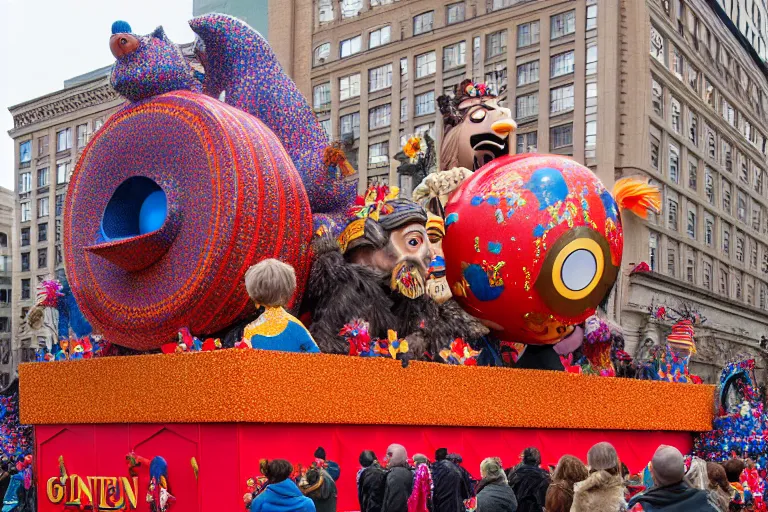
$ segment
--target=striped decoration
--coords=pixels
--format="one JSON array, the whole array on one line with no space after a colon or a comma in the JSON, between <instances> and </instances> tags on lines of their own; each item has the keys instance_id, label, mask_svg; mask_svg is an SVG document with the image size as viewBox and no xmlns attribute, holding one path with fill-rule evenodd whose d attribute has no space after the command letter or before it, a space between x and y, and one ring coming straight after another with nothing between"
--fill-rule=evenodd
<instances>
[{"instance_id":1,"label":"striped decoration","mask_svg":"<svg viewBox=\"0 0 768 512\"><path fill-rule=\"evenodd\" d=\"M97 332L113 343L141 350L152 349L174 339L179 328L186 327L199 337L225 329L254 312L242 280L247 267L265 258L277 258L294 266L299 284L294 301L301 297L309 270L312 221L306 192L292 161L273 132L253 116L202 94L180 91L161 95L129 106L112 116L86 147L73 174L66 200L64 216L64 251L68 277L76 299ZM169 214L162 232L172 233L166 252L143 270L129 271L85 249L98 244L101 217L116 188L133 176L145 176L159 185L166 194ZM158 257L139 242L122 246L135 261Z\"/></svg>"}]
</instances>

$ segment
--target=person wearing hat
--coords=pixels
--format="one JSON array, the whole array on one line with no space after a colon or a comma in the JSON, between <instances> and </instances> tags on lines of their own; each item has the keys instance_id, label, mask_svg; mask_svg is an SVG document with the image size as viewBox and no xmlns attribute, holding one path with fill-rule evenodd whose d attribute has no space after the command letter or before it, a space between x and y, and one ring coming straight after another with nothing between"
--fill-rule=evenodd
<instances>
[{"instance_id":1,"label":"person wearing hat","mask_svg":"<svg viewBox=\"0 0 768 512\"><path fill-rule=\"evenodd\" d=\"M464 512L464 500L470 498L470 490L467 486L463 475L458 465L451 461L446 448L438 448L435 453L435 462L432 466L432 475L434 484L433 501L433 512Z\"/></svg>"},{"instance_id":2,"label":"person wearing hat","mask_svg":"<svg viewBox=\"0 0 768 512\"><path fill-rule=\"evenodd\" d=\"M609 442L596 443L588 452L587 459L590 475L583 481L575 484L573 501L571 512L623 512L628 509L625 499L625 489L621 471L621 467L616 450Z\"/></svg>"},{"instance_id":3,"label":"person wearing hat","mask_svg":"<svg viewBox=\"0 0 768 512\"><path fill-rule=\"evenodd\" d=\"M370 450L366 450L361 453L359 457L359 462L361 466L357 476L358 498L360 508L360 512L381 512L384 496L387 475L386 470L382 468L374 452Z\"/></svg>"},{"instance_id":4,"label":"person wearing hat","mask_svg":"<svg viewBox=\"0 0 768 512\"><path fill-rule=\"evenodd\" d=\"M629 504L630 510L635 511L685 512L689 511L706 512L719 512L717 506L709 499L709 495L706 491L692 487L684 481L685 473L685 465L683 456L677 448L663 445L656 450L651 462L651 471L655 484L653 488L632 498Z\"/></svg>"},{"instance_id":5,"label":"person wearing hat","mask_svg":"<svg viewBox=\"0 0 768 512\"><path fill-rule=\"evenodd\" d=\"M340 468L339 464L333 461L327 460L325 448L319 446L314 453L314 456L317 464L323 467L323 468L334 481L338 481L340 474Z\"/></svg>"},{"instance_id":6,"label":"person wearing hat","mask_svg":"<svg viewBox=\"0 0 768 512\"><path fill-rule=\"evenodd\" d=\"M478 484L477 493L477 512L516 512L518 509L518 503L514 492L509 485L501 463L498 458L485 458L480 465L480 470L481 480Z\"/></svg>"}]
</instances>

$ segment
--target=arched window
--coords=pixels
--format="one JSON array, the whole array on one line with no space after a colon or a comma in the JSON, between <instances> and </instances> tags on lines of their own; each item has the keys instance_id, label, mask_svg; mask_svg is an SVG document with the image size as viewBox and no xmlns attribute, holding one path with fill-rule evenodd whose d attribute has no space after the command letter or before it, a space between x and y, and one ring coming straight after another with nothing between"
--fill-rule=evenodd
<instances>
[{"instance_id":1,"label":"arched window","mask_svg":"<svg viewBox=\"0 0 768 512\"><path fill-rule=\"evenodd\" d=\"M324 43L314 48L314 54L313 65L317 66L322 64L326 62L330 55L330 43Z\"/></svg>"}]
</instances>

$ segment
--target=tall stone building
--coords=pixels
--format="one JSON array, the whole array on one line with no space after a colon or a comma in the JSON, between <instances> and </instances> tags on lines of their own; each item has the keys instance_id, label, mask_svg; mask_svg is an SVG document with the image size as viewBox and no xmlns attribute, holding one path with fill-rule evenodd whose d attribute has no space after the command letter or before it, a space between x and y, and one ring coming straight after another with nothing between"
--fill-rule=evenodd
<instances>
[{"instance_id":1,"label":"tall stone building","mask_svg":"<svg viewBox=\"0 0 768 512\"><path fill-rule=\"evenodd\" d=\"M768 61L768 6L765 0L708 0L708 2L725 23L729 25L744 37L742 42L752 47L762 62Z\"/></svg>"},{"instance_id":2,"label":"tall stone building","mask_svg":"<svg viewBox=\"0 0 768 512\"><path fill-rule=\"evenodd\" d=\"M14 128L8 132L15 142L15 173L17 180L15 199L16 223L13 248L13 292L12 299L13 349L15 362L33 360L38 344L35 334L27 329L24 319L30 307L34 305L37 284L45 279L53 277L58 269L63 268L62 236L61 227L65 196L70 177L79 156L90 138L102 125L107 118L121 106L124 100L114 91L109 82L109 67L66 81L64 89L9 108L14 120Z\"/></svg>"},{"instance_id":3,"label":"tall stone building","mask_svg":"<svg viewBox=\"0 0 768 512\"><path fill-rule=\"evenodd\" d=\"M13 379L15 371L12 349L11 337L13 320L12 309L12 250L14 239L14 195L13 191L0 187L0 390L5 389Z\"/></svg>"},{"instance_id":4,"label":"tall stone building","mask_svg":"<svg viewBox=\"0 0 768 512\"><path fill-rule=\"evenodd\" d=\"M650 314L660 309L694 312L705 320L697 329L699 348L692 369L712 381L726 359L740 353L758 355L758 366L765 366L756 342L768 331L768 272L765 107L768 84L758 52L764 51L765 4L755 7L754 21L727 24L721 16L732 0L565 1L473 0L460 1L418 0L273 0L270 4L270 41L280 60L309 99L329 136L351 144L351 159L359 170L361 189L372 181L399 185L407 192L414 184L399 179L392 159L409 134L428 132L440 139L443 124L434 100L465 78L488 82L512 110L519 125L511 151L567 154L593 169L608 186L625 175L650 177L663 190L664 212L645 221L627 216L624 267L609 307L609 315L624 326L628 350L642 357L652 344L663 343L673 320ZM747 25L760 28L754 42L745 35ZM650 273L630 272L641 261L650 265Z\"/></svg>"}]
</instances>

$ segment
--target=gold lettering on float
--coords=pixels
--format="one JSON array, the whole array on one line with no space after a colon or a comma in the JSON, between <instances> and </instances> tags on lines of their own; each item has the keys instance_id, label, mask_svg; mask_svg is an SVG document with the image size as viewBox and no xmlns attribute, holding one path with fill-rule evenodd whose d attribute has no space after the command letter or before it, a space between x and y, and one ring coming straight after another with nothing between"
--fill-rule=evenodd
<instances>
[{"instance_id":1,"label":"gold lettering on float","mask_svg":"<svg viewBox=\"0 0 768 512\"><path fill-rule=\"evenodd\" d=\"M102 511L121 510L136 510L138 505L138 477L106 477L90 476L83 478L77 475L70 475L63 485L58 477L52 477L47 481L46 492L48 500L54 504L62 504L67 507L77 506L84 510Z\"/></svg>"}]
</instances>

